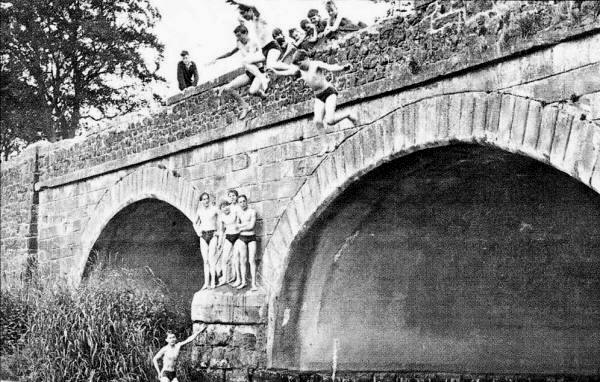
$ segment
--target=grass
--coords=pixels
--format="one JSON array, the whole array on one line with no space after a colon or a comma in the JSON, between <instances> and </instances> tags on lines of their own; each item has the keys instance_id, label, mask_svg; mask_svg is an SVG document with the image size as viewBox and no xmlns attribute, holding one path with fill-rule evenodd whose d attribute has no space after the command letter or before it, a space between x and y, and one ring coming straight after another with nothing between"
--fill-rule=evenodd
<instances>
[{"instance_id":1,"label":"grass","mask_svg":"<svg viewBox=\"0 0 600 382\"><path fill-rule=\"evenodd\" d=\"M30 381L145 381L156 379L156 372L152 364L152 357L165 344L164 339L168 330L175 332L180 339L190 334L191 326L187 305L170 297L164 288L164 284L147 269L116 269L103 266L100 261L89 273L87 278L78 289L73 289L61 284L44 283L43 287L38 284L24 289L3 290L1 298L2 307L0 315L2 370L0 378L18 378ZM188 354L182 354L180 382L186 381L191 368Z\"/></svg>"}]
</instances>

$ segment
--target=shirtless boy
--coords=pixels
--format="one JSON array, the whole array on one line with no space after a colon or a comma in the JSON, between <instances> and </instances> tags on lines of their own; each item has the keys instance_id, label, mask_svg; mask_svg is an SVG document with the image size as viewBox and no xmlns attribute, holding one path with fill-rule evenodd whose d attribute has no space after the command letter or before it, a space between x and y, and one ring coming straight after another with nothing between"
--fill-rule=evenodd
<instances>
[{"instance_id":1,"label":"shirtless boy","mask_svg":"<svg viewBox=\"0 0 600 382\"><path fill-rule=\"evenodd\" d=\"M314 92L315 97L314 110L314 122L319 126L323 126L323 121L329 125L333 125L347 118L355 126L358 122L358 117L354 112L348 111L336 113L337 99L337 91L329 81L325 77L325 70L333 72L351 69L351 64L342 65L329 64L319 61L310 61L307 51L302 50L298 50L295 55L293 61L294 66L284 71L274 71L279 75L299 75L304 81Z\"/></svg>"},{"instance_id":2,"label":"shirtless boy","mask_svg":"<svg viewBox=\"0 0 600 382\"><path fill-rule=\"evenodd\" d=\"M256 53L249 57L249 62L255 63L265 60L266 69L278 68L281 70L286 68L279 66L277 62L282 53L282 49L272 36L272 29L261 15L257 8L246 1L242 2L235 0L227 0L227 2L238 6L240 15L250 31L253 40L254 38L261 49L259 53Z\"/></svg>"},{"instance_id":3,"label":"shirtless boy","mask_svg":"<svg viewBox=\"0 0 600 382\"><path fill-rule=\"evenodd\" d=\"M238 239L240 254L240 268L241 282L236 288L241 289L246 286L246 272L247 274L246 262L249 260L251 276L251 290L253 291L257 290L256 279L256 253L257 245L255 232L256 216L256 211L253 209L248 207L248 201L246 195L239 195L238 200L239 208L238 213L240 221L239 228L240 231Z\"/></svg>"},{"instance_id":4,"label":"shirtless boy","mask_svg":"<svg viewBox=\"0 0 600 382\"><path fill-rule=\"evenodd\" d=\"M239 228L238 230L239 218L237 212L237 208L233 207L228 201L223 201L220 205L221 212L219 216L219 229L220 235L218 248L222 248L221 262L222 278L218 285L221 286L230 281L229 266L228 268L229 263L233 263L232 266L235 274L239 268L233 258L236 254L234 247L239 235Z\"/></svg>"},{"instance_id":5,"label":"shirtless boy","mask_svg":"<svg viewBox=\"0 0 600 382\"><path fill-rule=\"evenodd\" d=\"M176 363L182 346L194 340L202 331L206 330L206 324L201 324L194 332L192 335L182 342L177 343L177 338L172 332L168 332L166 339L167 345L162 348L153 358L153 363L158 375L160 382L178 382L176 374ZM157 361L162 358L162 370L161 370Z\"/></svg>"},{"instance_id":6,"label":"shirtless boy","mask_svg":"<svg viewBox=\"0 0 600 382\"><path fill-rule=\"evenodd\" d=\"M197 212L197 218L195 224L200 237L200 247L204 265L204 283L201 289L205 289L209 288L214 289L216 284L216 266L217 260L216 251L218 240L215 234L217 227L217 220L219 212L215 206L210 205L210 195L205 192L200 196L201 202Z\"/></svg>"},{"instance_id":7,"label":"shirtless boy","mask_svg":"<svg viewBox=\"0 0 600 382\"><path fill-rule=\"evenodd\" d=\"M230 56L239 51L242 56L245 73L238 76L227 84L214 89L220 97L223 93L228 94L235 99L241 109L239 118L244 119L247 115L250 109L248 104L239 94L236 90L246 85L250 84L248 91L249 94L265 98L266 96L265 92L269 82L266 76L257 65L249 61L249 57L257 53L261 53L256 41L250 40L248 29L242 25L238 25L234 30L237 42L237 46L232 50L216 58L213 62Z\"/></svg>"}]
</instances>

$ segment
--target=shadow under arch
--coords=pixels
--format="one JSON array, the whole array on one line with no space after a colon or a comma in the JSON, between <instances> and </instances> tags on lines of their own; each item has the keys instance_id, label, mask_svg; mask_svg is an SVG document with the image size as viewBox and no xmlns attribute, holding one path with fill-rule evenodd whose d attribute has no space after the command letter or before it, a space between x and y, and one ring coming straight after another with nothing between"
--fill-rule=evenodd
<instances>
[{"instance_id":1,"label":"shadow under arch","mask_svg":"<svg viewBox=\"0 0 600 382\"><path fill-rule=\"evenodd\" d=\"M75 266L72 270L71 277L72 282L76 285L80 283L83 276L90 252L100 235L102 231L115 215L128 206L145 199L154 199L167 203L182 213L190 222L194 221L201 193L183 178L166 169L158 167L142 167L121 178L106 191L98 202L85 226L81 238L82 245Z\"/></svg>"},{"instance_id":2,"label":"shadow under arch","mask_svg":"<svg viewBox=\"0 0 600 382\"><path fill-rule=\"evenodd\" d=\"M143 199L125 207L114 216L105 227L95 243L90 255L83 278L87 278L92 270L101 274L115 272L127 282L134 282L137 288L155 288L159 285L165 286L163 293L185 304L192 300L193 294L203 283L203 261L200 255L199 241L192 222L173 206L157 199Z\"/></svg>"},{"instance_id":3,"label":"shadow under arch","mask_svg":"<svg viewBox=\"0 0 600 382\"><path fill-rule=\"evenodd\" d=\"M600 276L594 271L600 268L600 196L554 169L524 157L480 146L455 145L415 153L378 167L347 188L290 248L290 261L278 302L280 314L274 344L275 367L326 371L330 366L335 338L338 370L433 370L449 372L546 372L593 373L594 359L600 355L596 340L600 337Z\"/></svg>"},{"instance_id":4,"label":"shadow under arch","mask_svg":"<svg viewBox=\"0 0 600 382\"><path fill-rule=\"evenodd\" d=\"M545 105L537 101L507 94L471 92L434 97L402 106L358 130L356 134L343 141L336 149L325 158L292 199L281 217L265 250L263 269L263 282L269 296L269 324L267 338L267 354L270 366L274 366L274 338L289 317L279 302L283 285L283 278L288 269L290 250L296 242L338 196L359 178L383 164L424 149L442 147L462 143L473 143L498 149L531 158L560 170L600 193L600 173L598 163L600 156L600 128L594 123L580 119L578 114L568 109Z\"/></svg>"}]
</instances>

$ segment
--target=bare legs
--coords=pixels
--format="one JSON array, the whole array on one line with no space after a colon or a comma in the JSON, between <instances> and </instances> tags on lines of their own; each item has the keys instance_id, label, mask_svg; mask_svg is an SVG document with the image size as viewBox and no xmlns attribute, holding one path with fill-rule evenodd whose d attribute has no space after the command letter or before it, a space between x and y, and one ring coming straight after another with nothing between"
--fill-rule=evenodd
<instances>
[{"instance_id":1,"label":"bare legs","mask_svg":"<svg viewBox=\"0 0 600 382\"><path fill-rule=\"evenodd\" d=\"M232 265L234 276L233 274L233 279L228 280L231 286L236 287L239 285L241 276L240 275L240 240L235 240L237 241L233 244L232 253Z\"/></svg>"},{"instance_id":2,"label":"bare legs","mask_svg":"<svg viewBox=\"0 0 600 382\"><path fill-rule=\"evenodd\" d=\"M224 285L228 280L231 277L229 273L229 268L228 263L231 261L233 245L229 240L225 239L223 242L223 250L221 258L221 264L222 274L221 279L218 286Z\"/></svg>"},{"instance_id":3,"label":"bare legs","mask_svg":"<svg viewBox=\"0 0 600 382\"><path fill-rule=\"evenodd\" d=\"M251 73L258 72L261 77L257 76L251 81L249 76L247 74L243 74L235 78L227 84L215 89L218 96L222 96L224 94L231 96L239 106L241 110L239 117L240 119L244 119L247 115L250 109L249 105L236 90L250 83L249 94L264 97L266 96L265 92L268 82L267 80L265 85L260 77L266 78L258 69L255 65L245 64L244 67Z\"/></svg>"},{"instance_id":4,"label":"bare legs","mask_svg":"<svg viewBox=\"0 0 600 382\"><path fill-rule=\"evenodd\" d=\"M209 276L210 281L209 288L213 289L216 287L217 267L218 258L216 248L217 250L217 241L218 243L217 237L213 236L210 241L208 245L208 254Z\"/></svg>"},{"instance_id":5,"label":"bare legs","mask_svg":"<svg viewBox=\"0 0 600 382\"><path fill-rule=\"evenodd\" d=\"M251 278L251 290L257 290L256 277L256 258L257 244L255 240L247 243L239 239L236 243L239 255L239 271L238 273L240 277L237 282L231 285L239 289L241 289L247 286L247 280L246 278L248 267L247 263L249 262Z\"/></svg>"},{"instance_id":6,"label":"bare legs","mask_svg":"<svg viewBox=\"0 0 600 382\"><path fill-rule=\"evenodd\" d=\"M201 255L203 260L204 280L204 282L201 288L201 290L207 289L209 285L210 280L210 276L209 253L209 246L203 238L200 238L200 247Z\"/></svg>"},{"instance_id":7,"label":"bare legs","mask_svg":"<svg viewBox=\"0 0 600 382\"><path fill-rule=\"evenodd\" d=\"M238 240L236 243L238 247L239 259L239 271L240 277L239 282L233 285L235 287L238 289L242 289L246 286L247 262L248 250L246 244L242 240Z\"/></svg>"},{"instance_id":8,"label":"bare legs","mask_svg":"<svg viewBox=\"0 0 600 382\"><path fill-rule=\"evenodd\" d=\"M201 254L203 259L204 273L204 282L201 290L209 288L214 289L216 286L217 269L218 265L218 259L216 251L218 242L217 237L213 236L208 244L204 238L200 238L200 244Z\"/></svg>"},{"instance_id":9,"label":"bare legs","mask_svg":"<svg viewBox=\"0 0 600 382\"><path fill-rule=\"evenodd\" d=\"M356 113L351 111L336 112L337 100L337 94L333 94L327 97L325 104L320 100L315 98L314 113L314 121L319 127L323 127L323 121L329 125L333 125L347 118L354 126L358 123L358 119Z\"/></svg>"},{"instance_id":10,"label":"bare legs","mask_svg":"<svg viewBox=\"0 0 600 382\"><path fill-rule=\"evenodd\" d=\"M256 256L257 242L255 241L251 241L253 242L248 243L249 262L250 266L251 280L251 290L254 291L258 289L257 287L256 280Z\"/></svg>"},{"instance_id":11,"label":"bare legs","mask_svg":"<svg viewBox=\"0 0 600 382\"><path fill-rule=\"evenodd\" d=\"M316 124L318 128L323 128L324 126L323 122L325 115L325 103L324 103L320 100L316 98L315 97L314 104L314 118L313 120L315 124Z\"/></svg>"}]
</instances>

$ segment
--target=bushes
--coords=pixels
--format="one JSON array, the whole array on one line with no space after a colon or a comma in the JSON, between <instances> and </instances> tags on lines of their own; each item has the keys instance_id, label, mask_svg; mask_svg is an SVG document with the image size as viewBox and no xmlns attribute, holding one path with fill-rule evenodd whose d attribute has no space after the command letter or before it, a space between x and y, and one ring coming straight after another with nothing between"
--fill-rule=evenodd
<instances>
[{"instance_id":1,"label":"bushes","mask_svg":"<svg viewBox=\"0 0 600 382\"><path fill-rule=\"evenodd\" d=\"M10 371L30 381L141 381L154 380L157 374L152 365L152 357L163 344L167 330L174 331L181 340L191 328L188 312L189 307L167 297L161 282L145 269L131 270L105 270L91 273L84 285L74 291L63 286L55 286L31 290L27 293L12 291L3 292L1 324L2 334L2 354L14 370Z\"/></svg>"}]
</instances>

